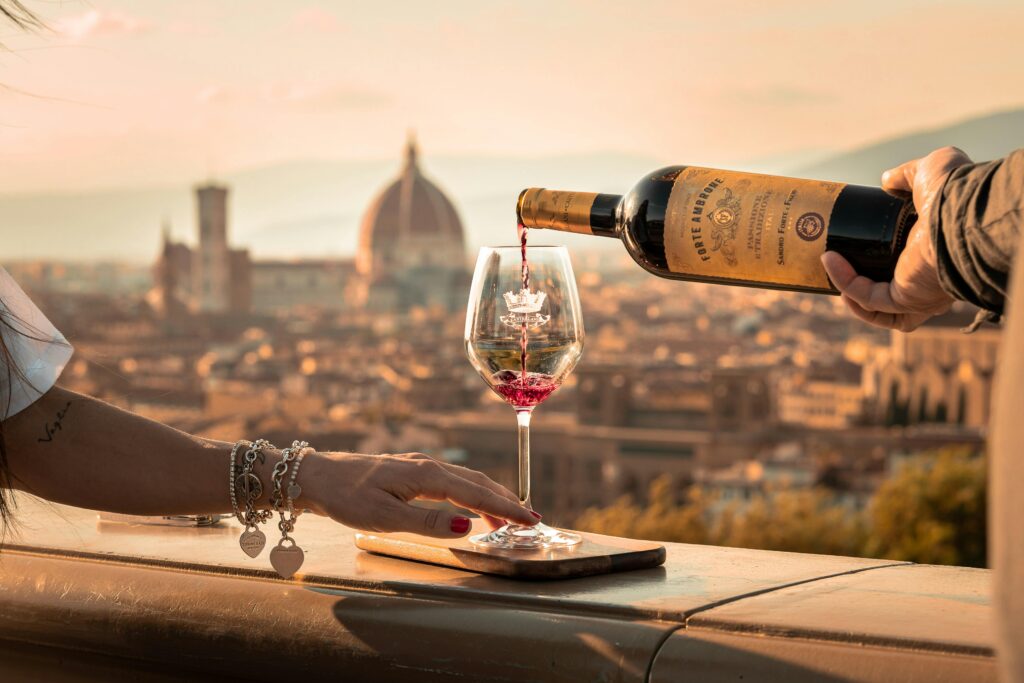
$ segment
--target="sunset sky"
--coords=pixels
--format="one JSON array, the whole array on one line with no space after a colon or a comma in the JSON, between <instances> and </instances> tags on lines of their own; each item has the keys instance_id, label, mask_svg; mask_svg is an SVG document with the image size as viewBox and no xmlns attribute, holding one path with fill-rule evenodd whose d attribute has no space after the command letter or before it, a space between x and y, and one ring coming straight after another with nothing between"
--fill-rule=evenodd
<instances>
[{"instance_id":1,"label":"sunset sky","mask_svg":"<svg viewBox=\"0 0 1024 683\"><path fill-rule=\"evenodd\" d=\"M856 3L789 0L586 2L582 0L311 2L307 1L113 0L47 2L24 0L50 23L51 32L25 36L4 25L0 38L9 50L0 56L0 193L175 183L284 160L394 158L407 129L415 126L426 154L539 156L596 151L628 152L667 161L715 163L851 148L883 137L1024 103L1024 3L1013 1L860 0Z\"/></svg>"}]
</instances>

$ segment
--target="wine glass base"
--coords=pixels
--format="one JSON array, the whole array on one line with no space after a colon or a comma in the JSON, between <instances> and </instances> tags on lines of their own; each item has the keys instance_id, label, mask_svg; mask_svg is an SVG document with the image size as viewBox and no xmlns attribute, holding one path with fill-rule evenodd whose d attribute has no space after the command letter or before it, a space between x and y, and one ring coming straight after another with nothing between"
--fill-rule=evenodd
<instances>
[{"instance_id":1,"label":"wine glass base","mask_svg":"<svg viewBox=\"0 0 1024 683\"><path fill-rule=\"evenodd\" d=\"M577 534L560 530L539 523L533 526L526 526L514 524L508 524L489 533L474 536L469 539L475 546L508 549L536 549L565 548L574 546L582 542L582 537Z\"/></svg>"}]
</instances>

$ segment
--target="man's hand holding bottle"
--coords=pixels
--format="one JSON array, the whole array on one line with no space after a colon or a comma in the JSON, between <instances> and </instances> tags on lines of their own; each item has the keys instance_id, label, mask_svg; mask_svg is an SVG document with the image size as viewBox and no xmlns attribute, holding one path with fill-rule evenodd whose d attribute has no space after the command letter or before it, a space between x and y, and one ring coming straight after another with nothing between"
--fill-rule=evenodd
<instances>
[{"instance_id":1,"label":"man's hand holding bottle","mask_svg":"<svg viewBox=\"0 0 1024 683\"><path fill-rule=\"evenodd\" d=\"M822 262L832 282L840 292L848 308L855 316L872 325L908 332L913 330L930 318L947 311L954 300L942 289L939 283L933 237L934 203L939 197L948 174L956 168L973 162L965 153L954 147L944 147L920 159L909 161L882 174L882 188L894 193L911 193L919 218L909 235L906 246L900 256L891 282L877 282L858 274L844 257L833 250L822 255Z\"/></svg>"}]
</instances>

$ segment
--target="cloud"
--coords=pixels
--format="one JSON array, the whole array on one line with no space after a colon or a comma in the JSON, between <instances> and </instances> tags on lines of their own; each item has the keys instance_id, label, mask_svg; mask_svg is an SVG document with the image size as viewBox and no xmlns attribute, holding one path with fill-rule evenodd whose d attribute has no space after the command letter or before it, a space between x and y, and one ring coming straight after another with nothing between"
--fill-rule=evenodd
<instances>
[{"instance_id":1,"label":"cloud","mask_svg":"<svg viewBox=\"0 0 1024 683\"><path fill-rule=\"evenodd\" d=\"M386 93L373 89L352 84L326 83L315 81L275 81L247 89L219 84L210 84L197 91L196 100L202 104L215 105L227 105L258 102L264 104L273 104L292 107L346 109L365 109L386 106L392 102L392 98Z\"/></svg>"},{"instance_id":2,"label":"cloud","mask_svg":"<svg viewBox=\"0 0 1024 683\"><path fill-rule=\"evenodd\" d=\"M261 92L266 101L286 104L349 109L377 107L388 104L392 99L384 93L370 88L349 84L329 84L299 81L294 83L280 82L267 84Z\"/></svg>"},{"instance_id":3,"label":"cloud","mask_svg":"<svg viewBox=\"0 0 1024 683\"><path fill-rule=\"evenodd\" d=\"M146 20L119 12L96 9L90 9L83 13L58 19L53 24L54 28L59 34L74 40L82 40L89 37L105 35L135 35L147 32L153 28L152 23Z\"/></svg>"},{"instance_id":4,"label":"cloud","mask_svg":"<svg viewBox=\"0 0 1024 683\"><path fill-rule=\"evenodd\" d=\"M300 32L339 33L345 29L344 24L332 13L320 7L307 7L296 12L288 23L293 30Z\"/></svg>"},{"instance_id":5,"label":"cloud","mask_svg":"<svg viewBox=\"0 0 1024 683\"><path fill-rule=\"evenodd\" d=\"M186 20L173 20L166 25L166 30L171 33L190 36L209 35L213 33L212 28L208 25L198 23Z\"/></svg>"},{"instance_id":6,"label":"cloud","mask_svg":"<svg viewBox=\"0 0 1024 683\"><path fill-rule=\"evenodd\" d=\"M196 95L196 100L203 104L228 104L239 100L234 91L226 86L215 84L210 84L202 88Z\"/></svg>"},{"instance_id":7,"label":"cloud","mask_svg":"<svg viewBox=\"0 0 1024 683\"><path fill-rule=\"evenodd\" d=\"M836 99L833 94L818 90L784 85L767 85L750 88L740 88L726 91L723 95L726 100L745 105L764 106L800 106L830 102Z\"/></svg>"}]
</instances>

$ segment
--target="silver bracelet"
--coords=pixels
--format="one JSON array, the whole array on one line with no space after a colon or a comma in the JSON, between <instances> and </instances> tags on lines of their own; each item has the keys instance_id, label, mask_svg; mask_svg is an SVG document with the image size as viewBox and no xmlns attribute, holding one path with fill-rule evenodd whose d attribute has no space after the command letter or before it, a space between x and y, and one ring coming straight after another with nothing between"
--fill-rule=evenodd
<instances>
[{"instance_id":1,"label":"silver bracelet","mask_svg":"<svg viewBox=\"0 0 1024 683\"><path fill-rule=\"evenodd\" d=\"M307 442L295 440L290 447L283 449L282 454L282 459L274 466L271 476L271 480L273 487L270 499L270 504L272 509L279 512L283 509L285 496L283 489L283 479L288 470L290 465L304 449L310 447Z\"/></svg>"},{"instance_id":2,"label":"silver bracelet","mask_svg":"<svg viewBox=\"0 0 1024 683\"><path fill-rule=\"evenodd\" d=\"M266 544L266 535L256 526L269 520L273 513L269 510L256 510L255 503L263 494L263 486L258 476L252 472L256 459L265 464L266 456L263 450L276 448L266 439L258 439L250 444L243 458L241 473L234 480L234 491L241 489L244 496L245 510L241 522L245 528L239 538L239 544L243 551L252 558L258 556Z\"/></svg>"},{"instance_id":3,"label":"silver bracelet","mask_svg":"<svg viewBox=\"0 0 1024 683\"><path fill-rule=\"evenodd\" d=\"M246 440L239 440L234 444L230 454L229 477L229 493L233 511L235 516L241 524L245 525L246 521L238 505L236 490L236 479L237 475L236 460L239 449L243 446L249 447L253 444Z\"/></svg>"},{"instance_id":4,"label":"silver bracelet","mask_svg":"<svg viewBox=\"0 0 1024 683\"><path fill-rule=\"evenodd\" d=\"M280 541L271 551L270 556L271 564L282 578L289 578L295 574L304 562L304 552L289 534L294 530L297 515L294 509L294 499L301 495L301 487L295 482L299 467L306 454L312 450L307 442L295 440L290 447L284 450L282 459L274 468L272 475L274 490L271 499L272 508L279 513L280 519L278 526L282 534ZM287 489L283 490L283 481L292 461L294 461ZM291 546L285 546L286 540Z\"/></svg>"},{"instance_id":5,"label":"silver bracelet","mask_svg":"<svg viewBox=\"0 0 1024 683\"><path fill-rule=\"evenodd\" d=\"M292 468L288 486L286 490L286 499L288 511L292 516L293 521L300 513L295 513L294 501L302 495L302 488L296 481L299 469L304 458L309 452L315 452L315 450L307 445L301 449Z\"/></svg>"}]
</instances>

